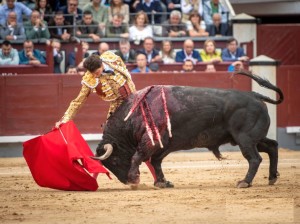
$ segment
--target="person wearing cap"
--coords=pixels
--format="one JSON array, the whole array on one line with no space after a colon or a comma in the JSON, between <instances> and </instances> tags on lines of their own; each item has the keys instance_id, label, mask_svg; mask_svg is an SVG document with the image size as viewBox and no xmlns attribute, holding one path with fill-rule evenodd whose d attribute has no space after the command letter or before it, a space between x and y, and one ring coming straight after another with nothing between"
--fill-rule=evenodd
<instances>
[{"instance_id":1,"label":"person wearing cap","mask_svg":"<svg viewBox=\"0 0 300 224\"><path fill-rule=\"evenodd\" d=\"M84 61L83 66L87 70L82 79L82 86L79 94L70 104L68 108L61 119L57 123L56 121L55 127L57 128L63 123L65 123L73 119L78 111L85 102L91 93L96 92L103 100L111 102L108 113L107 118L113 113L130 94L136 92L135 86L131 78L131 76L121 58L110 51L105 51L100 57L96 55L91 55Z\"/></svg>"}]
</instances>

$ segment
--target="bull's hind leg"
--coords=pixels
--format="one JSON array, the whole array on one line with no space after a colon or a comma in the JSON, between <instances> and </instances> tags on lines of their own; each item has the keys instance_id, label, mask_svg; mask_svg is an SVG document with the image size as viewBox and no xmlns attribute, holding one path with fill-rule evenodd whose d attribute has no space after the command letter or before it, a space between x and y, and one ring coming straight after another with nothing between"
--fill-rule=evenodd
<instances>
[{"instance_id":1,"label":"bull's hind leg","mask_svg":"<svg viewBox=\"0 0 300 224\"><path fill-rule=\"evenodd\" d=\"M277 178L279 175L278 170L277 172L278 160L278 145L277 141L266 138L264 138L258 143L257 147L259 152L264 152L268 154L270 162L269 171L269 185L273 185L277 180Z\"/></svg>"},{"instance_id":2,"label":"bull's hind leg","mask_svg":"<svg viewBox=\"0 0 300 224\"><path fill-rule=\"evenodd\" d=\"M253 180L256 174L262 159L258 152L256 145L258 143L256 143L246 134L241 133L236 140L244 157L246 158L249 164L248 172L247 173L244 179L238 182L237 185L238 188L243 188L250 187Z\"/></svg>"}]
</instances>

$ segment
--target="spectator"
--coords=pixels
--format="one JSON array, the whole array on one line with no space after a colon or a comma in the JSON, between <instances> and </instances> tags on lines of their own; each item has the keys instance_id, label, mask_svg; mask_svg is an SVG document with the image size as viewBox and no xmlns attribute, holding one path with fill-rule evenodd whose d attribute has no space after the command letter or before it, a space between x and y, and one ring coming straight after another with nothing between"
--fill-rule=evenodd
<instances>
[{"instance_id":1,"label":"spectator","mask_svg":"<svg viewBox=\"0 0 300 224\"><path fill-rule=\"evenodd\" d=\"M123 22L123 15L119 13L118 13L113 16L112 22L108 22L108 23L106 26L106 36L109 37L125 38L129 38L129 31L128 24Z\"/></svg>"},{"instance_id":2,"label":"spectator","mask_svg":"<svg viewBox=\"0 0 300 224\"><path fill-rule=\"evenodd\" d=\"M99 44L98 47L98 51L97 51L92 54L95 54L99 56L100 56L105 52L109 50L109 45L105 42L103 42Z\"/></svg>"},{"instance_id":3,"label":"spectator","mask_svg":"<svg viewBox=\"0 0 300 224\"><path fill-rule=\"evenodd\" d=\"M18 2L15 2L15 0L6 0L6 4L4 4L1 6L0 7L0 24L5 24L6 22L7 17L9 13L9 12L13 11L16 13L17 17L17 23L19 24L23 24L23 15L25 15L27 17L31 16L32 10L27 7L22 3Z\"/></svg>"},{"instance_id":4,"label":"spectator","mask_svg":"<svg viewBox=\"0 0 300 224\"><path fill-rule=\"evenodd\" d=\"M159 51L160 58L161 57L164 64L176 63L175 62L175 52L173 50L171 41L167 40L163 40L165 41L162 41L162 49L163 50Z\"/></svg>"},{"instance_id":5,"label":"spectator","mask_svg":"<svg viewBox=\"0 0 300 224\"><path fill-rule=\"evenodd\" d=\"M137 13L134 20L134 25L129 28L129 34L130 40L133 40L136 45L139 45L141 43L139 42L143 40L147 37L153 37L153 32L152 27L148 25L148 18L145 12L141 11Z\"/></svg>"},{"instance_id":6,"label":"spectator","mask_svg":"<svg viewBox=\"0 0 300 224\"><path fill-rule=\"evenodd\" d=\"M158 72L159 70L159 64L155 62L153 62L149 63L149 66L148 66L150 70L150 72Z\"/></svg>"},{"instance_id":7,"label":"spectator","mask_svg":"<svg viewBox=\"0 0 300 224\"><path fill-rule=\"evenodd\" d=\"M83 20L78 22L77 23L77 27L76 36L79 38L90 38L95 42L99 42L101 37L103 37L103 34L100 28L99 29L99 24L98 22L93 20L93 16L91 12L89 11L84 11L83 18Z\"/></svg>"},{"instance_id":8,"label":"spectator","mask_svg":"<svg viewBox=\"0 0 300 224\"><path fill-rule=\"evenodd\" d=\"M129 4L130 9L130 13L136 13L136 8L137 6L140 2L140 0L130 0L132 1L128 0L124 0L125 5L126 4ZM131 1L130 2L130 3L127 2Z\"/></svg>"},{"instance_id":9,"label":"spectator","mask_svg":"<svg viewBox=\"0 0 300 224\"><path fill-rule=\"evenodd\" d=\"M215 66L212 64L207 64L206 67L205 72L216 72Z\"/></svg>"},{"instance_id":10,"label":"spectator","mask_svg":"<svg viewBox=\"0 0 300 224\"><path fill-rule=\"evenodd\" d=\"M144 40L143 45L143 49L139 50L139 53L142 53L146 55L147 57L147 61L148 63L155 62L160 62L161 60L161 56L159 55L159 51L154 48L154 41L152 37L146 37Z\"/></svg>"},{"instance_id":11,"label":"spectator","mask_svg":"<svg viewBox=\"0 0 300 224\"><path fill-rule=\"evenodd\" d=\"M135 13L136 11L136 6L139 2L139 0L123 0L124 4L128 5L129 7L129 13Z\"/></svg>"},{"instance_id":12,"label":"spectator","mask_svg":"<svg viewBox=\"0 0 300 224\"><path fill-rule=\"evenodd\" d=\"M162 23L162 36L176 37L187 36L186 26L185 24L181 22L181 12L177 10L173 10L170 15L170 19Z\"/></svg>"},{"instance_id":13,"label":"spectator","mask_svg":"<svg viewBox=\"0 0 300 224\"><path fill-rule=\"evenodd\" d=\"M218 52L216 49L216 45L215 41L211 40L212 39L207 39L204 43L203 51L202 49L200 53L203 62L217 63L222 61L221 54L221 52Z\"/></svg>"},{"instance_id":14,"label":"spectator","mask_svg":"<svg viewBox=\"0 0 300 224\"><path fill-rule=\"evenodd\" d=\"M40 50L34 49L34 45L32 41L33 40L26 40L23 45L23 47L24 49L19 52L19 60L20 58L19 64L31 65L35 65L46 64L46 63L45 59Z\"/></svg>"},{"instance_id":15,"label":"spectator","mask_svg":"<svg viewBox=\"0 0 300 224\"><path fill-rule=\"evenodd\" d=\"M208 25L206 28L206 30L209 34L209 36L225 36L230 35L230 32L229 27L227 23L221 23L221 15L218 13L216 13L212 15L213 24Z\"/></svg>"},{"instance_id":16,"label":"spectator","mask_svg":"<svg viewBox=\"0 0 300 224\"><path fill-rule=\"evenodd\" d=\"M182 50L177 52L176 54L175 61L178 62L183 62L188 59L192 60L195 65L198 62L202 61L201 57L200 56L199 52L194 49L194 42L190 39L186 39L183 44L183 48Z\"/></svg>"},{"instance_id":17,"label":"spectator","mask_svg":"<svg viewBox=\"0 0 300 224\"><path fill-rule=\"evenodd\" d=\"M150 71L149 67L147 67L147 62L146 55L142 53L138 53L136 57L136 59L137 67L130 72L135 73L146 73L150 72Z\"/></svg>"},{"instance_id":18,"label":"spectator","mask_svg":"<svg viewBox=\"0 0 300 224\"><path fill-rule=\"evenodd\" d=\"M41 38L48 39L50 38L50 33L46 22L42 20L39 12L35 10L34 10L31 15L31 17L30 21L24 23L26 38L32 40L40 40Z\"/></svg>"},{"instance_id":19,"label":"spectator","mask_svg":"<svg viewBox=\"0 0 300 224\"><path fill-rule=\"evenodd\" d=\"M69 66L68 67L66 71L66 74L73 75L77 75L78 73L78 71L76 67L71 65Z\"/></svg>"},{"instance_id":20,"label":"spectator","mask_svg":"<svg viewBox=\"0 0 300 224\"><path fill-rule=\"evenodd\" d=\"M243 48L238 47L238 43L236 39L234 38L230 38L227 42L227 48L223 49L222 54L222 60L225 61L248 61L249 59L245 54Z\"/></svg>"},{"instance_id":21,"label":"spectator","mask_svg":"<svg viewBox=\"0 0 300 224\"><path fill-rule=\"evenodd\" d=\"M227 24L228 22L228 10L221 4L219 0L212 0L204 2L203 13L203 18L206 24L206 26L213 24L213 20L212 18L215 13L218 13L223 16L222 17L221 22Z\"/></svg>"},{"instance_id":22,"label":"spectator","mask_svg":"<svg viewBox=\"0 0 300 224\"><path fill-rule=\"evenodd\" d=\"M62 11L65 16L65 20L69 23L73 25L75 25L78 21L82 20L82 11L79 7L78 9L78 0L68 0L67 4L66 6L62 6L59 10L60 11Z\"/></svg>"},{"instance_id":23,"label":"spectator","mask_svg":"<svg viewBox=\"0 0 300 224\"><path fill-rule=\"evenodd\" d=\"M48 0L48 2L51 7L53 12L60 11L61 8L65 6L67 6L67 0Z\"/></svg>"},{"instance_id":24,"label":"spectator","mask_svg":"<svg viewBox=\"0 0 300 224\"><path fill-rule=\"evenodd\" d=\"M134 49L130 49L130 41L129 43L128 39L121 39L119 42L119 50L117 50L115 54L121 57L121 58L124 62L125 63L135 63L136 55L136 53Z\"/></svg>"},{"instance_id":25,"label":"spectator","mask_svg":"<svg viewBox=\"0 0 300 224\"><path fill-rule=\"evenodd\" d=\"M201 17L203 14L203 5L202 0L181 0L181 6L182 16L183 14L182 22L187 23L185 22L189 21L189 15L193 12L197 12Z\"/></svg>"},{"instance_id":26,"label":"spectator","mask_svg":"<svg viewBox=\"0 0 300 224\"><path fill-rule=\"evenodd\" d=\"M187 27L188 33L190 37L206 37L210 34L204 30L206 29L204 28L203 27L203 23L205 28L205 24L201 17L197 12L192 12L189 17L189 21L187 23Z\"/></svg>"},{"instance_id":27,"label":"spectator","mask_svg":"<svg viewBox=\"0 0 300 224\"><path fill-rule=\"evenodd\" d=\"M72 36L72 30L69 23L66 21L65 20L64 16L62 11L56 11L53 20L50 21L49 26L50 37L64 41L70 41L74 39Z\"/></svg>"},{"instance_id":28,"label":"spectator","mask_svg":"<svg viewBox=\"0 0 300 224\"><path fill-rule=\"evenodd\" d=\"M17 40L19 41L23 41L26 39L25 32L23 26L17 23L17 16L15 12L14 11L10 11L8 15L7 22L0 27L0 33L1 39L11 41Z\"/></svg>"},{"instance_id":29,"label":"spectator","mask_svg":"<svg viewBox=\"0 0 300 224\"><path fill-rule=\"evenodd\" d=\"M190 59L188 59L184 61L182 67L182 71L180 72L195 72L194 68L194 64L192 60Z\"/></svg>"},{"instance_id":30,"label":"spectator","mask_svg":"<svg viewBox=\"0 0 300 224\"><path fill-rule=\"evenodd\" d=\"M181 1L182 0L163 0L163 2L166 6L167 8L167 12L169 13L173 10L178 9L176 10L181 10L181 5L180 7Z\"/></svg>"},{"instance_id":31,"label":"spectator","mask_svg":"<svg viewBox=\"0 0 300 224\"><path fill-rule=\"evenodd\" d=\"M54 73L60 73L58 74L62 73L60 66L61 66L61 62L62 62L64 58L63 59L63 55L60 50L61 48L61 44L59 40L57 39L52 39L51 43L50 43L52 47L53 51L54 63Z\"/></svg>"},{"instance_id":32,"label":"spectator","mask_svg":"<svg viewBox=\"0 0 300 224\"><path fill-rule=\"evenodd\" d=\"M36 0L17 0L17 2L22 2L24 5L32 10L35 8Z\"/></svg>"},{"instance_id":33,"label":"spectator","mask_svg":"<svg viewBox=\"0 0 300 224\"><path fill-rule=\"evenodd\" d=\"M244 68L243 62L239 61L237 61L233 62L230 66L229 64L228 71L231 72L237 71Z\"/></svg>"},{"instance_id":34,"label":"spectator","mask_svg":"<svg viewBox=\"0 0 300 224\"><path fill-rule=\"evenodd\" d=\"M122 14L124 18L123 21L124 23L129 24L129 5L125 4L124 4L123 0L111 0L109 8L108 7L109 21L112 22L113 20L113 16L116 14Z\"/></svg>"},{"instance_id":35,"label":"spectator","mask_svg":"<svg viewBox=\"0 0 300 224\"><path fill-rule=\"evenodd\" d=\"M19 63L19 57L18 52L17 50L12 48L11 44L8 40L4 40L6 41L3 41L2 46L0 50L0 65L18 65Z\"/></svg>"},{"instance_id":36,"label":"spectator","mask_svg":"<svg viewBox=\"0 0 300 224\"><path fill-rule=\"evenodd\" d=\"M50 22L52 15L52 11L53 13L51 6L49 4L48 0L36 0L36 5L34 9L37 11L39 11L41 16L42 17L40 18L48 23Z\"/></svg>"},{"instance_id":37,"label":"spectator","mask_svg":"<svg viewBox=\"0 0 300 224\"><path fill-rule=\"evenodd\" d=\"M82 41L81 43L82 51L82 56L83 58L87 58L89 55L88 51L89 49L89 44L86 42ZM68 58L68 66L73 65L71 66L76 66L76 53L73 51L69 53Z\"/></svg>"},{"instance_id":38,"label":"spectator","mask_svg":"<svg viewBox=\"0 0 300 224\"><path fill-rule=\"evenodd\" d=\"M156 0L142 0L144 1L139 1L139 2L136 6L136 7L135 11L137 12L141 11L145 12L148 16L148 20L151 21L151 24L159 24L162 22L161 19L163 10L160 4L160 1ZM153 16L154 14L154 21L152 21Z\"/></svg>"},{"instance_id":39,"label":"spectator","mask_svg":"<svg viewBox=\"0 0 300 224\"><path fill-rule=\"evenodd\" d=\"M105 24L108 22L108 7L104 5L100 4L100 0L91 0L91 2L86 4L83 8L83 11L89 11L92 13L93 17L94 20L98 22L101 30L104 35Z\"/></svg>"}]
</instances>

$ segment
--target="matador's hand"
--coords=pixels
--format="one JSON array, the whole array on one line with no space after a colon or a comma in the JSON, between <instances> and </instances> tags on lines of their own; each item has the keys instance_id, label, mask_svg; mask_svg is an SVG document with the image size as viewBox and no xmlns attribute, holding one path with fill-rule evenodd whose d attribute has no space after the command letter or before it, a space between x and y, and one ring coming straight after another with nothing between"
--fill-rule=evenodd
<instances>
[{"instance_id":1,"label":"matador's hand","mask_svg":"<svg viewBox=\"0 0 300 224\"><path fill-rule=\"evenodd\" d=\"M57 129L64 123L61 121L59 121L55 123L55 128L57 128Z\"/></svg>"}]
</instances>

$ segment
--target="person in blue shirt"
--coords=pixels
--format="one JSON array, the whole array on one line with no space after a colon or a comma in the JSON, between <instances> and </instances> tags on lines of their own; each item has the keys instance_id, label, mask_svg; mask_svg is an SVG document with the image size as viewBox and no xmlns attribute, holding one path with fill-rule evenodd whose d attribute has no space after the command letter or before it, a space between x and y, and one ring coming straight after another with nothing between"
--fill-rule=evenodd
<instances>
[{"instance_id":1,"label":"person in blue shirt","mask_svg":"<svg viewBox=\"0 0 300 224\"><path fill-rule=\"evenodd\" d=\"M147 67L147 60L146 55L142 53L138 53L136 57L136 59L137 67L130 72L135 73L146 73L150 72L150 71L149 67Z\"/></svg>"},{"instance_id":2,"label":"person in blue shirt","mask_svg":"<svg viewBox=\"0 0 300 224\"><path fill-rule=\"evenodd\" d=\"M183 44L183 48L182 50L177 52L176 54L175 61L178 62L183 62L187 59L188 59L192 60L194 64L195 64L202 61L202 59L199 52L194 49L194 42L190 39L186 39Z\"/></svg>"},{"instance_id":3,"label":"person in blue shirt","mask_svg":"<svg viewBox=\"0 0 300 224\"><path fill-rule=\"evenodd\" d=\"M3 42L0 51L0 65L18 65L19 63L19 57L18 52L17 50L12 48L10 41L6 40L4 41Z\"/></svg>"},{"instance_id":4,"label":"person in blue shirt","mask_svg":"<svg viewBox=\"0 0 300 224\"><path fill-rule=\"evenodd\" d=\"M5 24L6 22L7 17L9 13L9 12L13 11L16 13L17 17L17 23L19 24L23 24L23 15L27 16L29 18L32 12L32 10L24 5L23 3L19 2L15 2L15 0L6 0L6 4L4 4L1 6L0 7L0 24Z\"/></svg>"},{"instance_id":5,"label":"person in blue shirt","mask_svg":"<svg viewBox=\"0 0 300 224\"><path fill-rule=\"evenodd\" d=\"M28 65L35 65L46 64L46 61L40 50L34 49L34 46L32 41L30 40L26 40L23 45L23 47L24 49L19 52L19 64Z\"/></svg>"},{"instance_id":6,"label":"person in blue shirt","mask_svg":"<svg viewBox=\"0 0 300 224\"><path fill-rule=\"evenodd\" d=\"M238 43L236 39L234 38L230 38L227 42L227 48L223 49L221 56L223 61L229 61L233 62L234 61L248 61L249 59L250 58L245 55L243 48L238 47Z\"/></svg>"},{"instance_id":7,"label":"person in blue shirt","mask_svg":"<svg viewBox=\"0 0 300 224\"><path fill-rule=\"evenodd\" d=\"M231 72L237 71L244 68L243 64L244 63L240 61L236 61L234 62L230 65L228 67L228 71Z\"/></svg>"}]
</instances>

